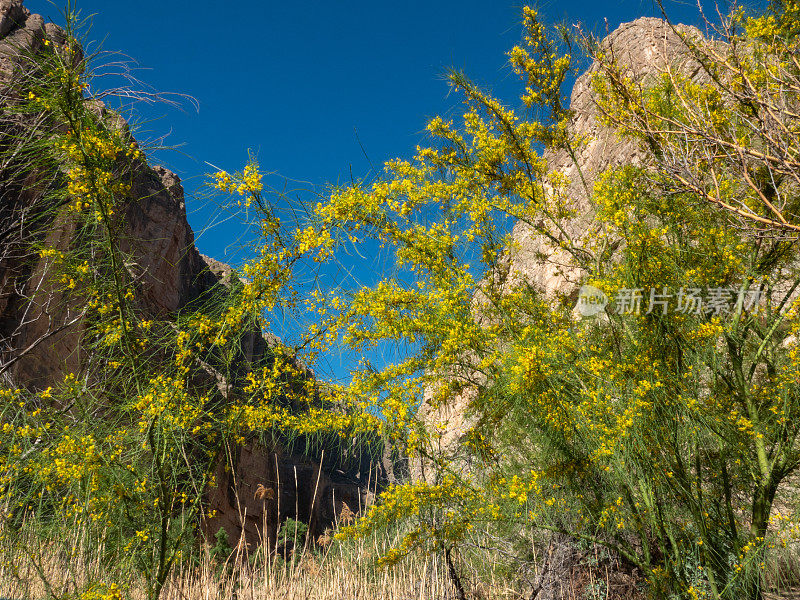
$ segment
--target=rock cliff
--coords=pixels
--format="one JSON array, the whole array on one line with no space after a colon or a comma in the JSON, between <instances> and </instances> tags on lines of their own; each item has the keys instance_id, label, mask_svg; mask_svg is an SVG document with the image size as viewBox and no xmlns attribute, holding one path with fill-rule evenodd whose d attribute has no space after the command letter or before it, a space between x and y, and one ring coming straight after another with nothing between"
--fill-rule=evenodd
<instances>
[{"instance_id":1,"label":"rock cliff","mask_svg":"<svg viewBox=\"0 0 800 600\"><path fill-rule=\"evenodd\" d=\"M570 205L579 216L567 224L566 231L578 241L591 229L593 210L590 199L596 177L608 169L630 164L637 165L647 160L647 152L637 140L621 137L614 129L601 123L599 109L590 83L599 67L595 62L576 80L570 98L571 119L569 127L574 136L587 140L573 158L566 150L548 151L545 155L549 170L564 174L569 182L566 192ZM681 24L674 28L661 19L644 17L621 25L601 42L601 48L613 58L635 85L663 73L668 65L682 64L681 69L691 77L697 77L699 67L692 58L681 35L700 36L699 30ZM563 295L574 301L583 275L571 266L567 253L536 233L528 225L519 222L512 233L516 245L510 254L509 276L505 284L510 288L526 280L553 299Z\"/></svg>"}]
</instances>

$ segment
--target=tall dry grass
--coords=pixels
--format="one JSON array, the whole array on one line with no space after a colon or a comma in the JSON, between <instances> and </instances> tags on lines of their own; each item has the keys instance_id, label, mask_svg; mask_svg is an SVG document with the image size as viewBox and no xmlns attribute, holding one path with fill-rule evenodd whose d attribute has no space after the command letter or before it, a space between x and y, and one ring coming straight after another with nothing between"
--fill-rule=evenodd
<instances>
[{"instance_id":1,"label":"tall dry grass","mask_svg":"<svg viewBox=\"0 0 800 600\"><path fill-rule=\"evenodd\" d=\"M183 564L173 572L161 595L164 600L273 600L343 600L377 599L396 600L445 600L458 597L448 575L444 560L436 556L413 556L393 567L377 568L373 563L382 542L373 539L349 541L330 550L306 551L294 558L262 560L257 556L252 560L235 552L224 562L213 558L208 547L204 547L195 565ZM129 573L113 574L102 568L97 559L87 560L87 556L99 556L101 551L90 553L77 552L71 558L60 543L30 546L27 552L20 551L0 568L0 598L24 600L52 596L79 596L96 582L120 584L124 598L143 600L146 596L144 581ZM498 584L466 582L468 598L483 599L519 598L519 594Z\"/></svg>"}]
</instances>

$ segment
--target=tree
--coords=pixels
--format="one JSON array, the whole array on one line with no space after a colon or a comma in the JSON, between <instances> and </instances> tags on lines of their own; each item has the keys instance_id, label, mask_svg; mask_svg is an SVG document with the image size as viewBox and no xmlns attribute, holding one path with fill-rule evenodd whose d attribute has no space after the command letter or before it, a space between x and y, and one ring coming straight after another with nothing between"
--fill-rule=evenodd
<instances>
[{"instance_id":1,"label":"tree","mask_svg":"<svg viewBox=\"0 0 800 600\"><path fill-rule=\"evenodd\" d=\"M437 117L428 122L432 145L418 149L413 159L388 161L383 179L337 190L316 210L315 244L327 251L338 241L375 244L392 252L399 272L344 299L335 294L322 302L342 307L328 323L352 349L363 350L385 342L406 344L407 357L399 363L356 371L350 394L376 401L389 429L404 440L407 454L434 467L434 478L396 486L353 531L362 533L397 520L411 523L403 541L385 557L391 563L419 548L445 553L529 532L551 531L609 548L643 575L656 597L760 598L770 555L781 538L769 524L794 518L773 508L778 487L798 468L798 414L797 287L798 120L797 5L786 1L753 18L736 6L709 38L675 29L702 77L688 77L685 63L668 65L661 76L637 82L619 66L610 48L584 40L596 67L592 87L607 122L648 150L644 163L612 169L583 184L590 193L591 230L575 232L566 176L548 168L555 149L575 158L586 140L576 136L561 89L573 63L562 31L553 37L531 9L524 9L525 44L509 52L510 62L527 86L521 100L536 119L522 118L455 72L449 82L462 93L467 108L460 127ZM571 304L552 299L508 271L512 222L522 222L566 257L566 263L610 301L599 318L578 319ZM436 424L420 418L419 405L443 403L461 394L472 424L452 453Z\"/></svg>"}]
</instances>

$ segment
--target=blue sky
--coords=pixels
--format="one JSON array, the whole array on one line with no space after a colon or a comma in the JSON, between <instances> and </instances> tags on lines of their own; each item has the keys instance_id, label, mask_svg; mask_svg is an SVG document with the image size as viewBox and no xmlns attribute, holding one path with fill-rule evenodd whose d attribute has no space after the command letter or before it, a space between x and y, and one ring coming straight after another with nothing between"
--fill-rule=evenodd
<instances>
[{"instance_id":1,"label":"blue sky","mask_svg":"<svg viewBox=\"0 0 800 600\"><path fill-rule=\"evenodd\" d=\"M133 120L139 123L139 140L166 138L166 143L180 148L151 153L151 162L163 164L178 173L184 181L189 218L201 252L237 266L247 255L238 242L247 236L239 220L221 222L217 206L201 200L204 175L211 170L207 162L228 170L242 168L250 148L257 156L263 170L280 174L267 179L272 186L283 186L310 201L325 184L369 178L388 158L411 156L428 118L438 114L458 117L461 105L441 77L447 67L457 67L512 106L519 106L520 84L507 65L505 52L521 39L521 2L500 2L413 0L402 2L278 2L242 0L232 3L216 0L76 0L84 15L95 14L88 37L105 50L122 52L138 63L137 77L159 91L187 94L196 99L199 110L186 101L181 109L143 103L134 108ZM537 4L541 14L550 22L583 23L584 29L599 32L640 16L661 14L652 0L616 0L601 2L564 0ZM697 10L694 1L667 3L674 21L697 23ZM25 0L27 8L59 23L61 4L42 0Z\"/></svg>"},{"instance_id":2,"label":"blue sky","mask_svg":"<svg viewBox=\"0 0 800 600\"><path fill-rule=\"evenodd\" d=\"M428 117L459 110L458 99L449 94L441 75L446 67L461 67L477 82L490 87L502 98L514 102L520 89L515 75L507 68L504 53L520 39L520 2L435 1L379 2L287 2L196 0L76 0L84 15L95 14L89 38L102 43L103 49L123 52L139 63L138 77L157 90L192 95L199 104L199 112L187 103L182 111L162 105L136 107L141 129L139 138L156 138L167 134L166 143L181 146L178 150L158 152L154 159L179 173L185 182L191 224L199 232L213 219L213 208L191 200L210 164L233 170L243 165L249 148L256 153L263 169L316 186L368 177L371 164L379 168L385 159L411 154ZM620 0L605 2L565 1L540 3L540 11L551 21L579 22L601 31L607 18L610 28L641 15L659 13L651 0ZM201 236L198 244L204 253L236 263L235 244L239 226L231 222ZM42 0L26 0L27 7L58 22L61 4ZM697 19L693 2L669 4L677 21Z\"/></svg>"}]
</instances>

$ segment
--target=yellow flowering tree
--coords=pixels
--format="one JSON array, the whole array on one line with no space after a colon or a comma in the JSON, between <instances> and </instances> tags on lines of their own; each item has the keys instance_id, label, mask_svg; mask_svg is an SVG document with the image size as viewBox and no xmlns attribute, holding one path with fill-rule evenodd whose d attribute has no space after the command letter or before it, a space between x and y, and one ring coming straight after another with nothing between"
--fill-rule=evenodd
<instances>
[{"instance_id":1,"label":"yellow flowering tree","mask_svg":"<svg viewBox=\"0 0 800 600\"><path fill-rule=\"evenodd\" d=\"M334 189L300 228L281 219L252 157L241 171L213 173L210 185L258 220L259 250L211 301L168 319L142 311L120 231L133 168L143 157L123 126L99 114L84 98L90 73L69 32L65 44L47 41L37 71L12 109L49 125L23 151L42 158L26 167L56 172L47 194L56 217L73 223L77 242L62 251L37 240L31 247L48 266L65 302L80 306L88 361L47 390L4 388L0 394L0 473L3 549L59 540L64 551L89 556L102 549L97 573L76 592L86 598L120 596L123 574L133 567L144 579L149 598L158 597L173 566L190 550L211 474L229 445L270 438L386 436L419 476L394 484L349 532L361 536L385 526L399 535L380 563L391 564L417 552L441 552L459 596L466 597L460 563L486 550L513 563L534 563L536 549L551 533L613 553L625 567L640 574L654 597L759 598L770 562L797 522L789 501L776 512L778 492L800 463L796 441L800 419L797 293L798 117L797 2L783 1L752 17L735 8L721 25L722 43L684 35L687 51L705 75L699 82L677 67L635 85L602 46L587 45L598 66L592 84L605 124L645 146L649 159L583 180L592 219L587 229L576 232L570 180L550 164L555 149L575 160L589 140L576 134L562 89L573 71L569 38L542 25L533 9L524 9L524 42L509 52L510 63L523 82L522 109L511 110L456 71L449 76L467 107L458 123L436 117L426 125L430 142L407 160L391 160L376 181ZM595 304L575 312L575 298L551 298L511 270L516 222L557 250L565 268L580 274ZM296 281L302 265L325 264L347 249L389 255L393 271L354 289L307 292ZM243 332L268 329L273 312L303 308L316 319L295 349L276 343L268 356L253 359L242 348ZM362 355L392 347L397 360L376 366L364 359L347 385L315 383L297 360L300 353L310 361L339 345ZM454 397L464 406L458 437L440 419ZM31 552L45 585L54 584Z\"/></svg>"},{"instance_id":2,"label":"yellow flowering tree","mask_svg":"<svg viewBox=\"0 0 800 600\"><path fill-rule=\"evenodd\" d=\"M522 103L540 118L532 121L507 108L456 72L449 78L468 106L459 125L436 117L427 124L431 145L418 148L412 160L391 160L378 181L335 190L316 210L315 244L326 251L337 244L380 248L392 255L397 272L370 285L320 300L333 310L327 324L347 346L362 352L388 342L408 348L401 361L376 369L369 364L354 373L350 394L371 399L410 457L432 470L425 479L397 486L351 531L359 533L403 519L411 527L385 559L391 563L418 549L443 552L452 568L452 550L484 543L497 532L554 532L607 548L646 579L658 597L759 598L770 558L785 539L770 524L777 491L798 466L797 259L796 230L798 123L797 7L791 2L775 2L766 14L750 17L737 7L722 23L725 43L684 36L688 53L709 74L702 85L681 75L680 65L668 67L664 77L633 84L602 46L588 45L599 67L592 83L606 122L644 145L653 160L600 174L588 192L593 224L576 235L566 176L550 169L543 148L563 150L574 158L586 142L571 130L562 88L571 67L559 34L551 36L531 9L525 9L525 43L508 53L511 63L526 85ZM508 271L512 222L521 222L564 254L564 261L609 302L597 317L581 319L573 306L548 297ZM458 395L472 424L456 446L444 443L445 433L428 415Z\"/></svg>"}]
</instances>

